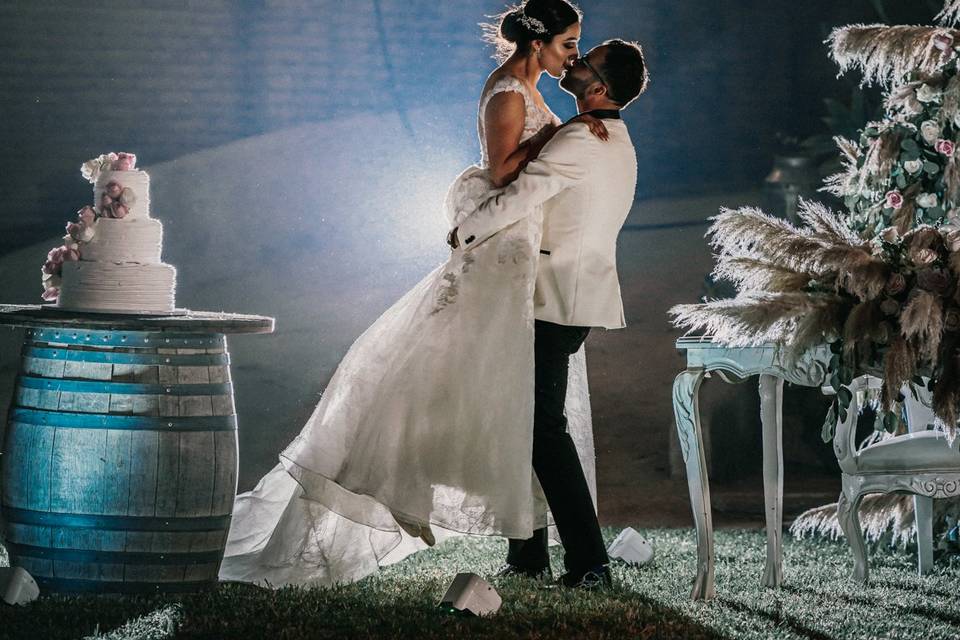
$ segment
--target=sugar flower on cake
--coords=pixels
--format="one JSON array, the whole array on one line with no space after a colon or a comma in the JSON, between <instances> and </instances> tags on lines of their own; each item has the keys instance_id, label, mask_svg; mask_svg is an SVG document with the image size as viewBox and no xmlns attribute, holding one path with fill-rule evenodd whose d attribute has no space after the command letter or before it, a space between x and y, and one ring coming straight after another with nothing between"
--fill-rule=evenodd
<instances>
[{"instance_id":1,"label":"sugar flower on cake","mask_svg":"<svg viewBox=\"0 0 960 640\"><path fill-rule=\"evenodd\" d=\"M90 182L95 183L103 171L131 171L136 170L136 163L137 159L135 154L123 152L117 153L111 152L99 156L84 163L81 167L81 172L84 178Z\"/></svg>"},{"instance_id":2,"label":"sugar flower on cake","mask_svg":"<svg viewBox=\"0 0 960 640\"><path fill-rule=\"evenodd\" d=\"M107 185L101 197L100 208L101 215L108 218L122 219L129 213L129 209L136 201L135 193L129 187L124 187L119 183L115 181L111 181Z\"/></svg>"},{"instance_id":3,"label":"sugar flower on cake","mask_svg":"<svg viewBox=\"0 0 960 640\"><path fill-rule=\"evenodd\" d=\"M63 238L63 244L50 250L41 269L44 292L42 296L43 300L50 302L57 300L59 296L60 282L64 262L71 261L80 261L82 254L82 245L90 242L95 235L97 218L95 210L91 206L86 206L77 211L77 221L66 223L66 234Z\"/></svg>"}]
</instances>

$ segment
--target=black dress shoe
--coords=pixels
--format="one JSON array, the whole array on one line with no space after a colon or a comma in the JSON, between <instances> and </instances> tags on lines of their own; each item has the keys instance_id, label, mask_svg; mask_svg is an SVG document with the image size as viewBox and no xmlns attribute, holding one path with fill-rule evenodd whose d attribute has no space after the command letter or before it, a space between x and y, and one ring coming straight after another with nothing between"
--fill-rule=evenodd
<instances>
[{"instance_id":1,"label":"black dress shoe","mask_svg":"<svg viewBox=\"0 0 960 640\"><path fill-rule=\"evenodd\" d=\"M549 566L538 568L527 568L521 567L507 563L496 572L493 577L497 578L518 576L543 581L551 581L553 578L552 570Z\"/></svg>"},{"instance_id":2,"label":"black dress shoe","mask_svg":"<svg viewBox=\"0 0 960 640\"><path fill-rule=\"evenodd\" d=\"M575 589L607 589L613 586L611 574L607 565L599 565L583 573L565 573L555 583L557 587Z\"/></svg>"}]
</instances>

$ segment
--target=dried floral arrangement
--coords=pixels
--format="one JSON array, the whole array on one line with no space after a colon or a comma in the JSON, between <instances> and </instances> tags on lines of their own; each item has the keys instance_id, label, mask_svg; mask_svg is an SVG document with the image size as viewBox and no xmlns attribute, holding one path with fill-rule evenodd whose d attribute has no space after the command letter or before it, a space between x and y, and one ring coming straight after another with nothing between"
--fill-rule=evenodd
<instances>
[{"instance_id":1,"label":"dried floral arrangement","mask_svg":"<svg viewBox=\"0 0 960 640\"><path fill-rule=\"evenodd\" d=\"M832 353L827 375L838 393L824 425L824 438L830 440L838 416L844 418L852 396L845 386L862 373L873 373L885 379L881 397L882 425L892 432L901 428L901 388L925 384L930 391L938 424L953 436L960 413L960 161L957 146L960 135L960 32L950 27L855 25L834 30L827 42L842 71L858 67L864 74L864 84L877 83L886 88L884 119L866 124L858 141L836 138L845 162L843 171L827 180L823 189L843 198L848 211L838 215L813 202L802 202L799 228L750 208L721 211L708 233L717 255L716 276L734 282L739 293L734 299L679 306L670 311L675 324L693 331L705 331L722 344L741 346L774 342L783 345L797 358L814 345L828 343ZM943 26L960 21L960 0L949 0L939 17Z\"/></svg>"}]
</instances>

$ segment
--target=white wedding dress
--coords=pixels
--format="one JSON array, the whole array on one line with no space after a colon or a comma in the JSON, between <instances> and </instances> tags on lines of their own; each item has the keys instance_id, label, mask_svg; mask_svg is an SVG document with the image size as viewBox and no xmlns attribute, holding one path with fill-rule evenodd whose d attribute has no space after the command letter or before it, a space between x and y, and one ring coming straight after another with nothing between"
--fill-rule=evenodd
<instances>
[{"instance_id":1,"label":"white wedding dress","mask_svg":"<svg viewBox=\"0 0 960 640\"><path fill-rule=\"evenodd\" d=\"M220 578L280 586L287 584L329 585L354 581L427 546L399 528L390 511L412 522L431 523L438 542L453 535L470 534L528 538L535 528L553 524L532 466L534 375L534 288L543 214L538 209L469 252L458 250L390 308L356 340L340 364L309 421L280 457L280 462L252 491L237 496ZM507 77L493 84L480 99L478 123L483 162L466 170L452 185L445 204L453 227L492 191L485 167L488 161L483 126L485 108L492 96L505 90L521 93L527 106L522 141L550 123L559 124L554 113L539 108L521 81ZM565 411L596 506L595 455L583 348L572 359Z\"/></svg>"}]
</instances>

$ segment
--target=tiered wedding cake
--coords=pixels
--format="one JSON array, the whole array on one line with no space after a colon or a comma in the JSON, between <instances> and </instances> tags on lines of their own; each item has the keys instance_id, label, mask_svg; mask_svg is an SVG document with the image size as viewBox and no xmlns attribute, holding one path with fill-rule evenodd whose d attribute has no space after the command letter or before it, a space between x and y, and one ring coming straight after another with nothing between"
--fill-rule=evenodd
<instances>
[{"instance_id":1,"label":"tiered wedding cake","mask_svg":"<svg viewBox=\"0 0 960 640\"><path fill-rule=\"evenodd\" d=\"M57 307L77 311L129 313L165 313L174 310L176 271L171 265L161 263L163 228L160 222L150 217L149 174L135 168L136 156L110 153L84 163L82 173L94 186L94 207L86 206L78 212L79 221L68 224L63 246L52 249L43 268L46 301L56 301Z\"/></svg>"}]
</instances>

